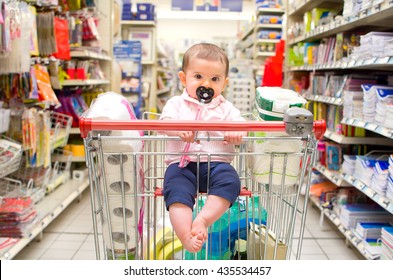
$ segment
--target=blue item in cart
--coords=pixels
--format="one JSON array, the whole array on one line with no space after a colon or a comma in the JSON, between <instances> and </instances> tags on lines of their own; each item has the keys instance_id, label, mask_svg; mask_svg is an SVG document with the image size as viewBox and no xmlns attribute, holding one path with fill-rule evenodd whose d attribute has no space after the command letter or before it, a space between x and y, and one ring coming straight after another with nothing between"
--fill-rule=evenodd
<instances>
[{"instance_id":1,"label":"blue item in cart","mask_svg":"<svg viewBox=\"0 0 393 280\"><path fill-rule=\"evenodd\" d=\"M266 224L267 214L266 210L262 207L259 206L259 197L254 197L248 201L248 206L245 198L239 197L237 200L232 206L228 212L226 213L209 228L208 240L203 246L201 251L197 253L193 253L185 252L185 260L202 260L206 259L211 260L229 260L233 252L236 240L239 239L247 240L247 231L249 222L252 222L256 224ZM198 206L199 210L204 206L204 199L200 199Z\"/></svg>"}]
</instances>

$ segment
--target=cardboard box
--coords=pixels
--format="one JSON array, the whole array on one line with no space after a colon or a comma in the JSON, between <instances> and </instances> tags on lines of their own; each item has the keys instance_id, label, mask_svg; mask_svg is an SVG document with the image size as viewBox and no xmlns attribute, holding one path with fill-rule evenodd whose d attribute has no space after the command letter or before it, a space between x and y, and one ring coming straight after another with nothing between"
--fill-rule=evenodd
<instances>
[{"instance_id":1,"label":"cardboard box","mask_svg":"<svg viewBox=\"0 0 393 280\"><path fill-rule=\"evenodd\" d=\"M265 254L266 229L265 225L257 225L251 222L250 221L249 234L247 244L247 254L248 260L285 260L287 252L287 245L283 244L279 239L276 245L276 239L274 233L269 232L268 237L268 245L266 255ZM276 255L275 252L275 248L277 244Z\"/></svg>"}]
</instances>

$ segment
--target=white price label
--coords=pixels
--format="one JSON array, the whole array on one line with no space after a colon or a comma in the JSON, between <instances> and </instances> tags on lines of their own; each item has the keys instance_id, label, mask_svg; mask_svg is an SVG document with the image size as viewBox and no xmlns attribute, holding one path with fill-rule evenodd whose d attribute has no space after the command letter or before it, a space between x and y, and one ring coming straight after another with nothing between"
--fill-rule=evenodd
<instances>
[{"instance_id":1,"label":"white price label","mask_svg":"<svg viewBox=\"0 0 393 280\"><path fill-rule=\"evenodd\" d=\"M380 57L382 58L378 58L376 62L376 63L381 64L387 64L389 62L390 58L391 57Z\"/></svg>"},{"instance_id":2,"label":"white price label","mask_svg":"<svg viewBox=\"0 0 393 280\"><path fill-rule=\"evenodd\" d=\"M366 128L373 131L378 127L378 125L374 123L366 123L365 125L365 129Z\"/></svg>"},{"instance_id":3,"label":"white price label","mask_svg":"<svg viewBox=\"0 0 393 280\"><path fill-rule=\"evenodd\" d=\"M368 188L365 192L368 196L372 197L376 194L372 189Z\"/></svg>"}]
</instances>

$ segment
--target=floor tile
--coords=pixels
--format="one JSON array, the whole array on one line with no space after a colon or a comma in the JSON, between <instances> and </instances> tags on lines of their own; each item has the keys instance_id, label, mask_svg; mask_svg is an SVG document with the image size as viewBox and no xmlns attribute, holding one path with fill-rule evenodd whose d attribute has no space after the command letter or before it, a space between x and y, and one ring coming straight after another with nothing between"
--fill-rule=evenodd
<instances>
[{"instance_id":1,"label":"floor tile","mask_svg":"<svg viewBox=\"0 0 393 280\"><path fill-rule=\"evenodd\" d=\"M74 250L70 250L52 249L54 250L49 250L44 253L39 259L42 260L71 260L75 254L77 252Z\"/></svg>"},{"instance_id":2,"label":"floor tile","mask_svg":"<svg viewBox=\"0 0 393 280\"><path fill-rule=\"evenodd\" d=\"M22 251L13 258L15 260L37 260L39 259L41 255L43 255L48 248L40 248L33 246L26 246Z\"/></svg>"},{"instance_id":3,"label":"floor tile","mask_svg":"<svg viewBox=\"0 0 393 280\"><path fill-rule=\"evenodd\" d=\"M72 260L95 260L96 258L96 256L95 251L87 250L79 250L72 258Z\"/></svg>"},{"instance_id":4,"label":"floor tile","mask_svg":"<svg viewBox=\"0 0 393 280\"><path fill-rule=\"evenodd\" d=\"M322 254L318 255L313 254L307 255L309 254L302 254L300 258L300 260L327 260L329 259L325 256L327 255Z\"/></svg>"},{"instance_id":5,"label":"floor tile","mask_svg":"<svg viewBox=\"0 0 393 280\"><path fill-rule=\"evenodd\" d=\"M95 252L94 231L91 213L90 199L88 191L84 193L80 202L74 202L50 225L44 231L43 239L39 242L33 241L14 258L19 259L72 260L95 260L96 256ZM356 249L351 248L346 245L345 238L331 224L326 221L321 226L320 221L320 211L314 207L309 206L304 232L302 247L302 254L300 259L305 260L330 260L364 259L357 253ZM299 225L297 224L295 228L293 244L293 248L296 252L298 242L299 232ZM103 244L102 239L102 235L99 235L99 244L102 251ZM98 232L101 232L100 225L98 222ZM293 253L290 259L294 259Z\"/></svg>"}]
</instances>

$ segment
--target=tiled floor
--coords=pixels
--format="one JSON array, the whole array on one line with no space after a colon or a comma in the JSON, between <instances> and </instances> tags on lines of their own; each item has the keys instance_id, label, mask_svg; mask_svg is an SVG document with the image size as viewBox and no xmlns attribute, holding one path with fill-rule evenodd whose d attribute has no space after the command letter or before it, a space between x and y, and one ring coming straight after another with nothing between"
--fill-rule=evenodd
<instances>
[{"instance_id":1,"label":"tiled floor","mask_svg":"<svg viewBox=\"0 0 393 280\"><path fill-rule=\"evenodd\" d=\"M83 195L80 202L73 202L52 224L48 226L44 232L43 237L39 242L33 241L13 259L20 260L96 260L93 231L89 193L87 189ZM331 226L327 220L320 226L320 220L321 214L317 208L311 207L308 212L301 259L306 260L353 260L364 259L356 250L349 248L346 244L345 239L335 228Z\"/></svg>"}]
</instances>

